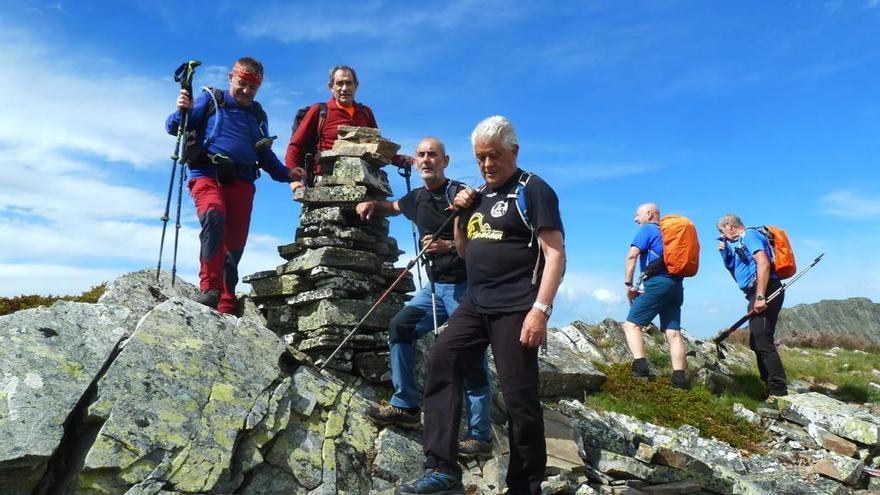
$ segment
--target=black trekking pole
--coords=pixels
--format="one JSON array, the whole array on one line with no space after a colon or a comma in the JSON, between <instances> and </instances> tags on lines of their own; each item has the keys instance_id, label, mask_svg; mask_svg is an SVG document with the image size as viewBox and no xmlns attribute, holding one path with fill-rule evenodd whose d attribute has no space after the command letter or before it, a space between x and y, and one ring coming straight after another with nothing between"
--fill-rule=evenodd
<instances>
[{"instance_id":1,"label":"black trekking pole","mask_svg":"<svg viewBox=\"0 0 880 495\"><path fill-rule=\"evenodd\" d=\"M453 207L452 213L443 223L431 236L428 243L418 252L416 256L409 261L403 271L379 297L363 317L335 349L326 360L320 360L314 364L323 370L326 366L375 310L378 306L382 304L388 296L418 262L433 243L438 240L441 233L463 210ZM485 188L485 185L477 189L478 194Z\"/></svg>"},{"instance_id":2,"label":"black trekking pole","mask_svg":"<svg viewBox=\"0 0 880 495\"><path fill-rule=\"evenodd\" d=\"M159 219L163 222L156 276L156 283L159 283L165 236L169 216L170 204L176 170L180 159L182 145L188 124L189 110L181 110L181 118L178 127L174 151L171 156L172 162L171 173L163 216ZM192 98L192 80L195 68L202 63L196 60L191 60L181 64L174 74L174 81L180 83L181 88L187 90ZM174 266L172 272L172 286L174 285L176 264L177 236L175 236L175 245ZM179 226L180 193L178 203L178 230ZM183 173L183 162L180 162L181 174Z\"/></svg>"},{"instance_id":3,"label":"black trekking pole","mask_svg":"<svg viewBox=\"0 0 880 495\"><path fill-rule=\"evenodd\" d=\"M405 180L407 190L407 194L411 192L411 174L412 166L404 166L402 167L398 167L398 172ZM412 234L415 252L419 252L419 244L417 238L417 230L415 222L411 221ZM415 273L417 273L419 285L419 289L421 290L423 286L422 285L421 271L419 270Z\"/></svg>"},{"instance_id":4,"label":"black trekking pole","mask_svg":"<svg viewBox=\"0 0 880 495\"><path fill-rule=\"evenodd\" d=\"M742 317L731 326L714 337L712 341L716 346L717 354L719 359L725 359L723 351L727 349L723 343L728 337L748 320L757 313L753 310L749 310L747 314ZM767 305L774 299L785 291L789 287L816 265L826 253L822 253L814 259L812 263L795 275L788 281L784 283L770 295L766 299Z\"/></svg>"}]
</instances>

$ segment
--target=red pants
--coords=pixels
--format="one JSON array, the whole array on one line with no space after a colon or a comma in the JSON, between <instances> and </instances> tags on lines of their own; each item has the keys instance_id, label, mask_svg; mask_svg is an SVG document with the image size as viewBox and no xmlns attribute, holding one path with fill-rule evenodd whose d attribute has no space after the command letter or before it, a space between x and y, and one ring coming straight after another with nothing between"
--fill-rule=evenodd
<instances>
[{"instance_id":1,"label":"red pants","mask_svg":"<svg viewBox=\"0 0 880 495\"><path fill-rule=\"evenodd\" d=\"M200 287L203 291L213 289L221 289L221 297L217 309L222 313L234 313L238 307L235 295L235 287L238 281L238 264L242 256L247 239L255 189L254 183L238 179L229 185L220 186L214 178L203 177L190 180L188 184L194 202L201 227L200 238Z\"/></svg>"}]
</instances>

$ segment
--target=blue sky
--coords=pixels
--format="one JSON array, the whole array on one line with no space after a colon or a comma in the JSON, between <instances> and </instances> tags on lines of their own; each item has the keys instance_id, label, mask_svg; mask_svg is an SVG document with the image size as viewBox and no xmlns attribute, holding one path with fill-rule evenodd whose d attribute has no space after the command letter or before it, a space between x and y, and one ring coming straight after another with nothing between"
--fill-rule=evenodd
<instances>
[{"instance_id":1,"label":"blue sky","mask_svg":"<svg viewBox=\"0 0 880 495\"><path fill-rule=\"evenodd\" d=\"M372 106L384 135L411 153L420 136L436 135L446 142L452 161L448 176L480 184L468 138L478 120L497 113L511 118L520 138L520 166L544 177L558 192L567 233L568 269L551 324L625 317L623 259L636 229L632 213L641 202L656 201L664 213L686 214L697 224L703 248L700 275L686 281L683 325L694 334L708 336L740 316L745 303L715 253L715 220L725 212L739 213L747 224L775 224L788 229L801 265L824 251L827 257L787 295L786 305L861 295L880 301L880 258L872 252L880 236L880 100L876 97L880 70L880 1L745 2L532 2L472 0L427 3L366 1L353 6L328 2L53 2L0 0L0 62L6 71L0 82L6 101L0 119L0 294L74 293L130 270L155 266L173 141L162 129L178 90L170 75L184 59L201 59L195 85L223 85L232 60L247 54L263 60L267 74L259 95L282 157L296 108L327 98L326 71L338 62L355 66L361 81L357 99ZM281 262L274 246L292 241L300 210L285 185L260 178L250 240L241 265L242 274L272 268ZM185 279L196 281L197 222L186 194L178 269ZM407 260L413 255L409 224L397 218L391 225ZM392 168L394 193L406 191Z\"/></svg>"}]
</instances>

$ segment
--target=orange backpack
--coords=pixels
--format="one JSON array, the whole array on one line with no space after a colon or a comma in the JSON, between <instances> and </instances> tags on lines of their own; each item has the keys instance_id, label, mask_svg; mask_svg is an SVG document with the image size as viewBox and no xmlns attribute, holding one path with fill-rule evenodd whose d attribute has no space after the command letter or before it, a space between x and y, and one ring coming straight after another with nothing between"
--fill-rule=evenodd
<instances>
[{"instance_id":1,"label":"orange backpack","mask_svg":"<svg viewBox=\"0 0 880 495\"><path fill-rule=\"evenodd\" d=\"M758 227L756 230L766 236L771 247L773 257L772 261L774 269L778 276L782 279L790 278L797 273L796 261L790 241L785 230L772 225Z\"/></svg>"},{"instance_id":2,"label":"orange backpack","mask_svg":"<svg viewBox=\"0 0 880 495\"><path fill-rule=\"evenodd\" d=\"M700 246L695 226L687 217L676 215L666 215L659 221L663 247L663 259L668 273L675 276L690 277L696 275L699 265L699 256Z\"/></svg>"}]
</instances>

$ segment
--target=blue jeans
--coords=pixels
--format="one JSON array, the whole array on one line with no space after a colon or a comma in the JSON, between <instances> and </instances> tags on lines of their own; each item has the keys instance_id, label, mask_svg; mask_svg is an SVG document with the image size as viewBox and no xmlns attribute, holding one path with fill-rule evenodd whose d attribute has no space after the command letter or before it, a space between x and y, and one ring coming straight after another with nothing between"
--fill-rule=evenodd
<instances>
[{"instance_id":1,"label":"blue jeans","mask_svg":"<svg viewBox=\"0 0 880 495\"><path fill-rule=\"evenodd\" d=\"M419 408L420 396L414 377L415 342L433 329L431 287L429 283L393 317L389 325L391 370L394 390L390 403L394 406L404 408ZM481 368L472 370L464 379L464 391L466 400L468 420L468 432L467 436L484 442L491 442L491 391L487 355L484 350ZM437 313L437 325L442 325L457 308L466 288L466 282L457 284L434 283Z\"/></svg>"}]
</instances>

